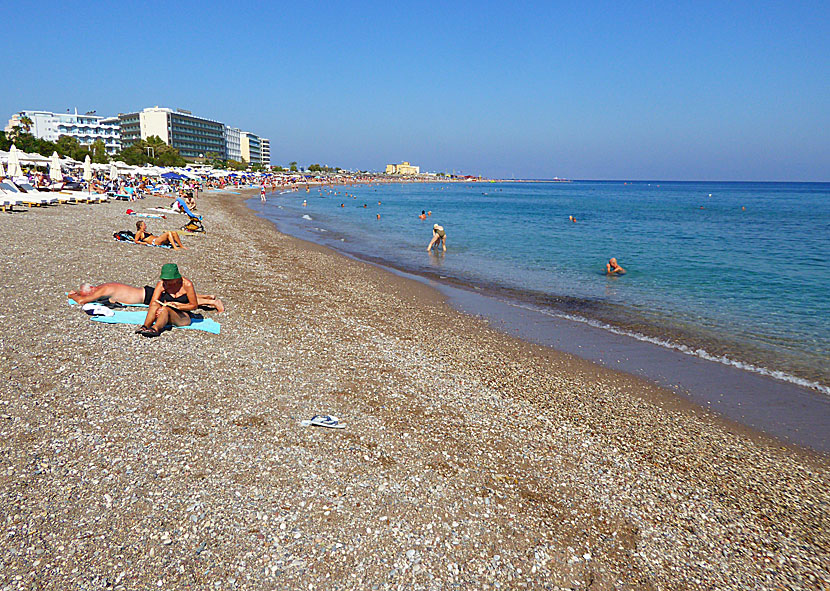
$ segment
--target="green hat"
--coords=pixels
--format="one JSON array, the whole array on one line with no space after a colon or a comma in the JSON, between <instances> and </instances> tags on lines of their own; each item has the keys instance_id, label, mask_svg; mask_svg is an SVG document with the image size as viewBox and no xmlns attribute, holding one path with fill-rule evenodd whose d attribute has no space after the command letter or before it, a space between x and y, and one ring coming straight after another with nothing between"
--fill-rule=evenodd
<instances>
[{"instance_id":1,"label":"green hat","mask_svg":"<svg viewBox=\"0 0 830 591\"><path fill-rule=\"evenodd\" d=\"M179 271L177 264L172 263L168 263L163 265L160 276L160 280L170 280L183 278Z\"/></svg>"}]
</instances>

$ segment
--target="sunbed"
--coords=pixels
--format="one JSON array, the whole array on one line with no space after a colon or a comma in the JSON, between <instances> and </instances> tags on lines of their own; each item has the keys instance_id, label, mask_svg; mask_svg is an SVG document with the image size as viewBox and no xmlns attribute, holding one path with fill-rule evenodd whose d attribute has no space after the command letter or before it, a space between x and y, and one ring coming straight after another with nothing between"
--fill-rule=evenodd
<instances>
[{"instance_id":1,"label":"sunbed","mask_svg":"<svg viewBox=\"0 0 830 591\"><path fill-rule=\"evenodd\" d=\"M68 203L75 202L70 197L58 194L50 190L37 189L27 182L20 182L16 183L16 186L28 195L33 195L37 197L46 197L51 200L49 203Z\"/></svg>"},{"instance_id":2,"label":"sunbed","mask_svg":"<svg viewBox=\"0 0 830 591\"><path fill-rule=\"evenodd\" d=\"M9 210L15 205L19 205L22 203L15 194L9 193L3 190L0 190L0 207L4 212Z\"/></svg>"},{"instance_id":3,"label":"sunbed","mask_svg":"<svg viewBox=\"0 0 830 591\"><path fill-rule=\"evenodd\" d=\"M13 183L7 180L0 181L0 189L12 195L22 203L29 206L38 206L52 204L57 204L58 200L46 193L40 194L36 191L32 193L28 193L20 189ZM42 198L40 195L44 195Z\"/></svg>"}]
</instances>

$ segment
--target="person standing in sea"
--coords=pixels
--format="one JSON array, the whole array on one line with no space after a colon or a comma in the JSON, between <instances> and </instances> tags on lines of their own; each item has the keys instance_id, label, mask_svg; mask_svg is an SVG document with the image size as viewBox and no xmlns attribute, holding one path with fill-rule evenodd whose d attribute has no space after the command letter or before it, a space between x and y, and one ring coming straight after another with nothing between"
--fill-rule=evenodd
<instances>
[{"instance_id":1,"label":"person standing in sea","mask_svg":"<svg viewBox=\"0 0 830 591\"><path fill-rule=\"evenodd\" d=\"M433 235L431 240L427 248L427 252L430 252L434 247L440 243L444 252L447 250L446 243L446 233L443 227L436 223L433 227Z\"/></svg>"}]
</instances>

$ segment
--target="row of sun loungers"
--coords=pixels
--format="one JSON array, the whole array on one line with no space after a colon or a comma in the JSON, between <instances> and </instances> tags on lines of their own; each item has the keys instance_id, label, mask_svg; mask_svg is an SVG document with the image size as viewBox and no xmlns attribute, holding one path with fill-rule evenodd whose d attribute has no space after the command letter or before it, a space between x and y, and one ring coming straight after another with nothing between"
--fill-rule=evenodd
<instances>
[{"instance_id":1,"label":"row of sun loungers","mask_svg":"<svg viewBox=\"0 0 830 591\"><path fill-rule=\"evenodd\" d=\"M13 183L7 179L0 182L0 207L4 212L16 205L21 206L36 207L48 205L83 203L104 203L116 198L106 194L92 193L81 191L71 191L67 190L55 191L39 191L27 183L19 184Z\"/></svg>"}]
</instances>

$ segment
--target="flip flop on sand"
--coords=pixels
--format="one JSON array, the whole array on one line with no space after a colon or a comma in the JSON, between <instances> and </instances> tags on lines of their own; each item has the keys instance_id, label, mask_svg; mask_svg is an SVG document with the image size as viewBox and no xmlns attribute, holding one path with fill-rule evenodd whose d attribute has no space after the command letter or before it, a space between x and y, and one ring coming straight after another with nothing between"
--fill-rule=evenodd
<instances>
[{"instance_id":1,"label":"flip flop on sand","mask_svg":"<svg viewBox=\"0 0 830 591\"><path fill-rule=\"evenodd\" d=\"M344 428L344 425L339 424L339 419L332 415L316 415L309 420L300 421L303 426L315 426L340 429Z\"/></svg>"}]
</instances>

